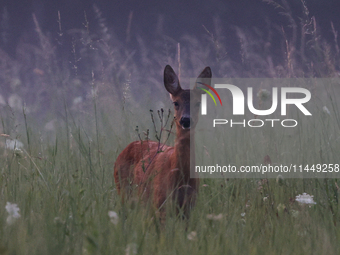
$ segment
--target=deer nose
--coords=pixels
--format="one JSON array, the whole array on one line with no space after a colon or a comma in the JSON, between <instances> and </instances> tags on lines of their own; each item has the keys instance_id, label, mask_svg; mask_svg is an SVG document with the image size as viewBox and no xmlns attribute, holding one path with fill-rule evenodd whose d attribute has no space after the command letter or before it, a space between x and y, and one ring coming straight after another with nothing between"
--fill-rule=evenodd
<instances>
[{"instance_id":1,"label":"deer nose","mask_svg":"<svg viewBox=\"0 0 340 255\"><path fill-rule=\"evenodd\" d=\"M191 127L190 126L191 118L187 117L182 117L180 121L180 125L181 125L183 129L187 129Z\"/></svg>"}]
</instances>

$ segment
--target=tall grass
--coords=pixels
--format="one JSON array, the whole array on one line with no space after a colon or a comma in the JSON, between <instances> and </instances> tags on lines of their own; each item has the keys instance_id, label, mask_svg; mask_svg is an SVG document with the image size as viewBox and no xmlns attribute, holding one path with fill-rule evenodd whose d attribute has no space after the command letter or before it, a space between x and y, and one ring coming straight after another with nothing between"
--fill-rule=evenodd
<instances>
[{"instance_id":1,"label":"tall grass","mask_svg":"<svg viewBox=\"0 0 340 255\"><path fill-rule=\"evenodd\" d=\"M44 34L35 18L36 30L40 40L38 44L20 44L17 50L23 54L15 59L8 58L8 65L1 65L1 93L8 105L1 105L0 148L0 254L339 254L339 179L202 179L197 203L187 221L169 212L165 223L160 223L155 211L135 198L123 205L117 194L113 178L113 165L120 151L129 143L139 138L135 132L137 125L140 132L149 129L151 140L155 135L148 109L171 108L168 96L162 84L162 72L165 64L178 65L177 42L163 34L151 43L140 37L136 39L139 47L131 49L112 34L98 8L94 8L98 24L90 24L86 20L84 29L64 31L61 25L57 46ZM327 42L320 36L316 22L305 10L303 20L293 17L284 1L279 5L287 17L288 25L279 31L272 27L261 32L235 29L235 35L240 39L240 60L229 59L227 39L222 36L223 27L203 30L206 36L201 41L192 35L185 35L181 40L181 77L195 77L203 66L211 65L215 77L270 78L319 77L338 78L339 56L337 41ZM262 162L264 156L268 155L277 163L304 158L310 164L315 158L338 162L339 113L337 86L324 93L321 88L312 93L314 101L318 101L313 127L302 122L301 128L289 133L266 130L253 134L246 130L234 129L220 138L225 144L225 154L230 162L237 164ZM18 204L20 216L11 224L7 223L8 213L5 209L7 202ZM305 192L314 196L315 205L302 205L295 201L296 196ZM59 56L64 46L66 32L72 37L72 54L64 58ZM298 154L289 153L292 145L301 148ZM277 56L277 48L271 47L274 42L282 47ZM23 142L22 146L9 146L16 141ZM324 105L328 107L330 114L321 112ZM117 212L118 220L111 215L110 211ZM17 96L16 104L9 99ZM101 28L93 33L95 25ZM62 25L62 12L58 18ZM25 97L26 106L20 102ZM173 133L168 143L173 143ZM210 152L213 158L218 153Z\"/></svg>"}]
</instances>

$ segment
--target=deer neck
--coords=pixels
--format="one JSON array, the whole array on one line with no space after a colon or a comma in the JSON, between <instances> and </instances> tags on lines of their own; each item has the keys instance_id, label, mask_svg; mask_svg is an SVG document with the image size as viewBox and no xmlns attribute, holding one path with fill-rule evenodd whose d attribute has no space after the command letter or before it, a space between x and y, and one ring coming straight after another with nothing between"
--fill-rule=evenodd
<instances>
[{"instance_id":1,"label":"deer neck","mask_svg":"<svg viewBox=\"0 0 340 255\"><path fill-rule=\"evenodd\" d=\"M182 127L178 126L177 125L176 131L177 135L176 136L173 157L174 157L174 161L176 165L173 167L178 169L181 177L183 177L183 182L188 182L190 178L190 167L194 167L195 161L195 157L194 155L190 155L190 140L195 138L194 137L194 129L183 129Z\"/></svg>"}]
</instances>

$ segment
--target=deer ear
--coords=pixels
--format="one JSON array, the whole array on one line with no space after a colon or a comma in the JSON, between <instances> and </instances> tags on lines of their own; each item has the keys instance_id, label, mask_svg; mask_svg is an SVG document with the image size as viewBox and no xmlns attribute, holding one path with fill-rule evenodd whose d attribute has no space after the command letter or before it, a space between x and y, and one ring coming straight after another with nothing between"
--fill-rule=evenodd
<instances>
[{"instance_id":1,"label":"deer ear","mask_svg":"<svg viewBox=\"0 0 340 255\"><path fill-rule=\"evenodd\" d=\"M211 81L212 75L211 68L209 67L205 67L203 71L201 72L196 81L196 83L194 89L198 89L201 93L205 93L203 89L202 91L201 88L206 89L204 90L209 90L209 88L203 84L211 85Z\"/></svg>"},{"instance_id":2,"label":"deer ear","mask_svg":"<svg viewBox=\"0 0 340 255\"><path fill-rule=\"evenodd\" d=\"M202 71L198 77L199 78L207 78L211 79L212 78L212 74L211 69L208 65L208 67L205 67L203 71Z\"/></svg>"},{"instance_id":3,"label":"deer ear","mask_svg":"<svg viewBox=\"0 0 340 255\"><path fill-rule=\"evenodd\" d=\"M182 90L180 85L179 82L178 76L176 75L174 71L170 65L167 65L164 70L164 84L166 89L170 94L175 95L181 90Z\"/></svg>"}]
</instances>

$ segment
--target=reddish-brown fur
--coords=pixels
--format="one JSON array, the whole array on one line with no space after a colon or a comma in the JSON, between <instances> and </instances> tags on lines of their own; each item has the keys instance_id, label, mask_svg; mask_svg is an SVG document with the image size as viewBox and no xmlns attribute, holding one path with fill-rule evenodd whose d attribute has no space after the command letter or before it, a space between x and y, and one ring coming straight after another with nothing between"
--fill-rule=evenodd
<instances>
[{"instance_id":1,"label":"reddish-brown fur","mask_svg":"<svg viewBox=\"0 0 340 255\"><path fill-rule=\"evenodd\" d=\"M190 178L190 166L194 167L195 160L194 156L190 157L190 141L194 136L194 130L197 123L202 90L195 88L191 94L189 90L183 90L180 86L178 78L170 66L166 66L164 72L164 84L174 104L175 112L176 136L174 148L165 145L161 145L157 142L149 141L136 141L131 143L121 152L116 161L114 168L114 177L118 192L125 190L122 195L129 192L132 185L138 186L138 193L145 199L153 198L154 207L159 208L169 199L175 200L179 206L187 212L190 207L194 204L199 182L199 178ZM210 84L211 72L209 67L206 67L198 78L206 78ZM190 110L190 102L196 108ZM161 152L158 151L162 148Z\"/></svg>"}]
</instances>

